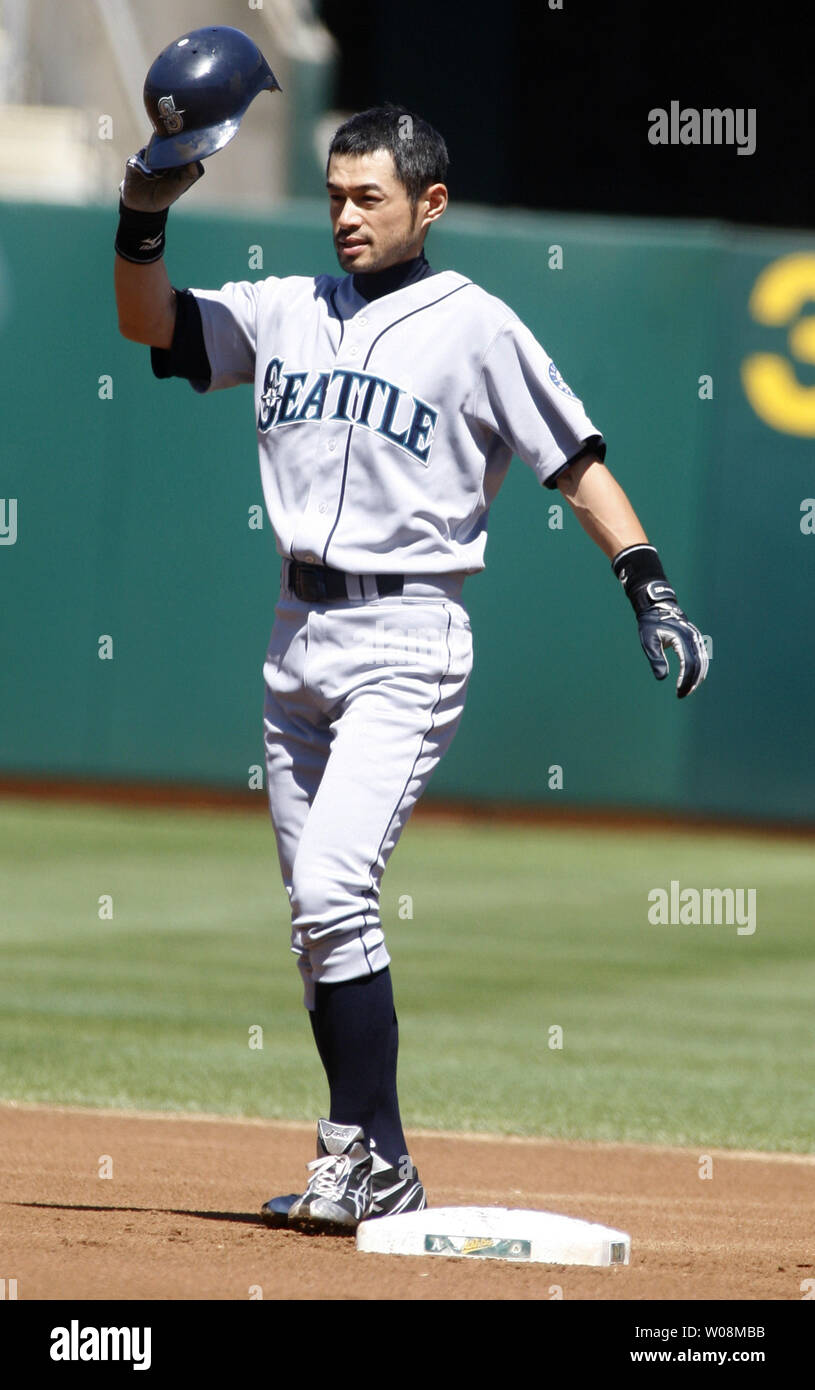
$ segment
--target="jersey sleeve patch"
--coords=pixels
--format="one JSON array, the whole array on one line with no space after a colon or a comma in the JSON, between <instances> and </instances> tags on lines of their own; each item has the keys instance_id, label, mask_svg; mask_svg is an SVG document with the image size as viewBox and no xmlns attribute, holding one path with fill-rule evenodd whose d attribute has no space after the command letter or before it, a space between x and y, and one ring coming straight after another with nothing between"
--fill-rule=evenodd
<instances>
[{"instance_id":1,"label":"jersey sleeve patch","mask_svg":"<svg viewBox=\"0 0 815 1390\"><path fill-rule=\"evenodd\" d=\"M550 361L548 369L548 375L553 384L565 395L574 400L579 399L567 384L553 361Z\"/></svg>"},{"instance_id":2,"label":"jersey sleeve patch","mask_svg":"<svg viewBox=\"0 0 815 1390\"><path fill-rule=\"evenodd\" d=\"M603 438L585 411L582 401L565 382L557 367L527 326L513 316L503 324L492 340L483 360L478 392L475 399L476 418L500 437L516 456L532 468L543 485L576 457L589 439Z\"/></svg>"}]
</instances>

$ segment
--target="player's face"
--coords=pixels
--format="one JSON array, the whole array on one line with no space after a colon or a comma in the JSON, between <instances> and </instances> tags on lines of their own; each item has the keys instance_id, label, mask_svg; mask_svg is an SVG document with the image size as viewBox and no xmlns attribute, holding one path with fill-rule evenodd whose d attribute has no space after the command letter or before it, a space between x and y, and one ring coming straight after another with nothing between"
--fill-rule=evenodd
<instances>
[{"instance_id":1,"label":"player's face","mask_svg":"<svg viewBox=\"0 0 815 1390\"><path fill-rule=\"evenodd\" d=\"M413 209L404 186L397 179L390 151L380 150L367 155L333 155L330 161L327 182L334 242L341 268L347 273L363 273L376 272L420 254L426 228L424 199Z\"/></svg>"}]
</instances>

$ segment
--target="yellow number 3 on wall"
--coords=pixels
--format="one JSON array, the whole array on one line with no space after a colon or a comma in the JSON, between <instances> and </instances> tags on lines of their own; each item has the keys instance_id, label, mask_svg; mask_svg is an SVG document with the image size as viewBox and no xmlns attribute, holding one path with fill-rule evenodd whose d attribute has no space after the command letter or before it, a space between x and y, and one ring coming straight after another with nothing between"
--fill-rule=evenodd
<instances>
[{"instance_id":1,"label":"yellow number 3 on wall","mask_svg":"<svg viewBox=\"0 0 815 1390\"><path fill-rule=\"evenodd\" d=\"M801 315L801 308L809 300L815 301L815 253L795 253L777 260L762 271L753 288L749 303L750 314L760 323L776 327L789 324L788 342L790 356L803 363L815 364L815 314ZM742 362L741 374L744 390L753 409L764 422L778 431L805 437L815 437L815 385L805 386L798 381L792 362L786 357L775 353L753 353Z\"/></svg>"}]
</instances>

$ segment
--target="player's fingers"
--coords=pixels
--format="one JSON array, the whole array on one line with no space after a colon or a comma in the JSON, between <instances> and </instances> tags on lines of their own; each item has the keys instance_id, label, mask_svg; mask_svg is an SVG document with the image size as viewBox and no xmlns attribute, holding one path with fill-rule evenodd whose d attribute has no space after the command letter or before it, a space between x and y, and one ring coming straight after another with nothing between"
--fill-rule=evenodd
<instances>
[{"instance_id":1,"label":"player's fingers","mask_svg":"<svg viewBox=\"0 0 815 1390\"><path fill-rule=\"evenodd\" d=\"M176 168L168 172L168 183L174 193L174 199L178 197L202 177L206 171L201 160L193 163Z\"/></svg>"},{"instance_id":2,"label":"player's fingers","mask_svg":"<svg viewBox=\"0 0 815 1390\"><path fill-rule=\"evenodd\" d=\"M689 654L682 636L674 628L658 628L657 633L663 649L671 648L677 655L679 662L679 674L677 682L677 694L680 699L687 691L687 683L692 663L688 659Z\"/></svg>"},{"instance_id":3,"label":"player's fingers","mask_svg":"<svg viewBox=\"0 0 815 1390\"><path fill-rule=\"evenodd\" d=\"M661 627L654 629L662 648L671 649L675 652L679 661L679 674L677 682L677 698L684 698L695 690L705 677L708 665L707 653L700 635L689 623L680 626Z\"/></svg>"},{"instance_id":4,"label":"player's fingers","mask_svg":"<svg viewBox=\"0 0 815 1390\"><path fill-rule=\"evenodd\" d=\"M677 696L681 699L692 693L706 677L709 661L707 651L701 634L689 624L688 632L681 634L680 639L684 649L685 659L681 664L680 676L677 685Z\"/></svg>"},{"instance_id":5,"label":"player's fingers","mask_svg":"<svg viewBox=\"0 0 815 1390\"><path fill-rule=\"evenodd\" d=\"M120 195L125 206L137 211L158 212L168 208L205 174L204 164L200 161L164 170L151 170L144 160L145 147L128 159L125 170L125 177L120 187Z\"/></svg>"},{"instance_id":6,"label":"player's fingers","mask_svg":"<svg viewBox=\"0 0 815 1390\"><path fill-rule=\"evenodd\" d=\"M640 638L643 649L650 663L656 679L663 680L667 677L669 670L668 663L663 651L663 644L660 631L655 627L642 625L640 629Z\"/></svg>"},{"instance_id":7,"label":"player's fingers","mask_svg":"<svg viewBox=\"0 0 815 1390\"><path fill-rule=\"evenodd\" d=\"M152 178L156 177L156 172L149 167L145 161L144 156L146 152L146 147L142 147L138 152L130 157L127 161L127 167L135 169L144 176L148 178Z\"/></svg>"}]
</instances>

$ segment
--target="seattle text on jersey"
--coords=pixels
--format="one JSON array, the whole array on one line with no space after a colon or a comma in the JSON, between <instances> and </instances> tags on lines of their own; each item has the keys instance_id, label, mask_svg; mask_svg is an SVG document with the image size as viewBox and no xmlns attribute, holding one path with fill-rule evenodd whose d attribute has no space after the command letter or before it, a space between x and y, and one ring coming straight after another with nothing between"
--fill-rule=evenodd
<instances>
[{"instance_id":1,"label":"seattle text on jersey","mask_svg":"<svg viewBox=\"0 0 815 1390\"><path fill-rule=\"evenodd\" d=\"M274 356L266 367L257 420L258 431L264 434L274 428L290 424L306 424L328 418L363 426L407 452L423 464L428 464L439 412L426 402L383 378L360 371L337 369L330 372L286 371L284 360Z\"/></svg>"}]
</instances>

